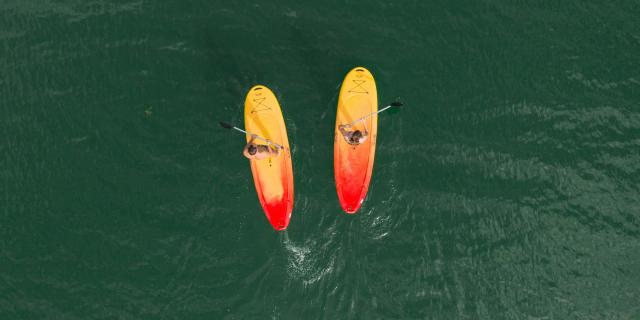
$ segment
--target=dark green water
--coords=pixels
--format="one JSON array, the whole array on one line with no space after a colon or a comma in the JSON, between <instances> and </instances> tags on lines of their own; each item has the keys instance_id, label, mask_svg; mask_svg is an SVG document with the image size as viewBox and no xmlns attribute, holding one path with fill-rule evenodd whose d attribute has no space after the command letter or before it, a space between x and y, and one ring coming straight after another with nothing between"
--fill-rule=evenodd
<instances>
[{"instance_id":1,"label":"dark green water","mask_svg":"<svg viewBox=\"0 0 640 320\"><path fill-rule=\"evenodd\" d=\"M0 15L0 319L640 319L640 3L636 1L328 1L303 4L298 1L263 2L221 1L98 1L1 0ZM347 71L359 64L370 69L376 78L381 103L401 97L407 106L400 113L380 115L377 156L369 195L358 215L348 216L340 210L333 182L333 130L339 85ZM271 87L281 102L292 147L296 194L292 219L287 232L274 232L259 206L247 161L242 156L243 136L217 127L218 119L241 124L245 92L257 82Z\"/></svg>"}]
</instances>

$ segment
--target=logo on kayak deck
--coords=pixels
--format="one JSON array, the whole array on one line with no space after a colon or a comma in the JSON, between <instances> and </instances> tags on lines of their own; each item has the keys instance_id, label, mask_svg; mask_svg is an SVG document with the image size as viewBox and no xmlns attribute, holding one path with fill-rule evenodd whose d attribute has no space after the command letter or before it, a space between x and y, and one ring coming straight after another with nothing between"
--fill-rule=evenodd
<instances>
[{"instance_id":1,"label":"logo on kayak deck","mask_svg":"<svg viewBox=\"0 0 640 320\"><path fill-rule=\"evenodd\" d=\"M353 82L355 86L347 91L350 93L360 93L367 94L369 93L362 85L366 83L368 81L364 80L355 80L355 79L351 81Z\"/></svg>"},{"instance_id":2,"label":"logo on kayak deck","mask_svg":"<svg viewBox=\"0 0 640 320\"><path fill-rule=\"evenodd\" d=\"M251 113L253 113L263 111L272 110L270 106L268 106L263 103L266 99L267 98L261 97L256 97L252 99L255 105L251 111ZM260 94L256 94L256 96L261 95L261 92Z\"/></svg>"}]
</instances>

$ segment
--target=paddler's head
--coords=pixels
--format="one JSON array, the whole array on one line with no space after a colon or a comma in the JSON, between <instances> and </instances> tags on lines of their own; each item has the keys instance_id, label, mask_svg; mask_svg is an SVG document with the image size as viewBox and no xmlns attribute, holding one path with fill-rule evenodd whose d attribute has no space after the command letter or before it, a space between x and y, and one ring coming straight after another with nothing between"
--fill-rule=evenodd
<instances>
[{"instance_id":1,"label":"paddler's head","mask_svg":"<svg viewBox=\"0 0 640 320\"><path fill-rule=\"evenodd\" d=\"M255 145L251 144L248 148L248 150L247 150L250 155L255 155L257 152L257 147Z\"/></svg>"},{"instance_id":2,"label":"paddler's head","mask_svg":"<svg viewBox=\"0 0 640 320\"><path fill-rule=\"evenodd\" d=\"M359 143L361 138L362 138L362 132L359 130L355 130L352 134L350 139L352 143Z\"/></svg>"}]
</instances>

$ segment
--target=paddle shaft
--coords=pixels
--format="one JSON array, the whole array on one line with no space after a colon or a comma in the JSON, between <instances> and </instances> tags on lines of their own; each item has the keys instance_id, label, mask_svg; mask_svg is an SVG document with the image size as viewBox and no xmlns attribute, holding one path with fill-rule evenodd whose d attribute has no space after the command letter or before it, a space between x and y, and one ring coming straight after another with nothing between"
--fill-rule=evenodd
<instances>
[{"instance_id":1,"label":"paddle shaft","mask_svg":"<svg viewBox=\"0 0 640 320\"><path fill-rule=\"evenodd\" d=\"M256 139L262 140L263 141L269 144L272 144L278 147L279 148L284 149L284 147L274 142L269 141L266 139L256 135ZM232 128L243 133L251 135L252 134L244 130L234 126L232 126Z\"/></svg>"},{"instance_id":2,"label":"paddle shaft","mask_svg":"<svg viewBox=\"0 0 640 320\"><path fill-rule=\"evenodd\" d=\"M352 125L373 115L375 115L384 111L392 107L392 105L389 105L376 112L373 112L358 119L348 124L348 125Z\"/></svg>"}]
</instances>

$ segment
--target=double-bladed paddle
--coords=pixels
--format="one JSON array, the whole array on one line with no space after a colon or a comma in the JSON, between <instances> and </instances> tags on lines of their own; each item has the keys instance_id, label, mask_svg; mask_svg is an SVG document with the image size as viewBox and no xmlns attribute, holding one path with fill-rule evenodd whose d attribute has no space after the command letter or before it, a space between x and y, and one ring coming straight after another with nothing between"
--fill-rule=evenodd
<instances>
[{"instance_id":1,"label":"double-bladed paddle","mask_svg":"<svg viewBox=\"0 0 640 320\"><path fill-rule=\"evenodd\" d=\"M253 135L252 133L251 133L225 122L219 121L219 123L223 128L228 129L234 129L238 131L246 134ZM254 135L256 138L265 142L269 144L272 144L281 149L285 149L284 147L279 144L276 143L261 137L257 135Z\"/></svg>"},{"instance_id":2,"label":"double-bladed paddle","mask_svg":"<svg viewBox=\"0 0 640 320\"><path fill-rule=\"evenodd\" d=\"M391 103L385 107L376 112L373 112L358 119L346 125L347 126L353 125L354 124L369 117L380 113L387 110L388 109L394 107L400 107L404 104L398 101L396 101Z\"/></svg>"}]
</instances>

